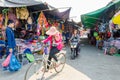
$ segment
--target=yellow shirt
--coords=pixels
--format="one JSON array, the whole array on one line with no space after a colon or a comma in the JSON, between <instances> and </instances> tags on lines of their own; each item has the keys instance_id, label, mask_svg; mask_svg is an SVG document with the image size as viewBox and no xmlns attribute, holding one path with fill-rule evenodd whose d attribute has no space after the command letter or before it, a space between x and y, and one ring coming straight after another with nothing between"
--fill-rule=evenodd
<instances>
[{"instance_id":1,"label":"yellow shirt","mask_svg":"<svg viewBox=\"0 0 120 80\"><path fill-rule=\"evenodd\" d=\"M98 37L97 35L96 40L99 40L99 36Z\"/></svg>"},{"instance_id":2,"label":"yellow shirt","mask_svg":"<svg viewBox=\"0 0 120 80\"><path fill-rule=\"evenodd\" d=\"M96 40L102 40L102 37L101 39L98 35L96 38Z\"/></svg>"}]
</instances>

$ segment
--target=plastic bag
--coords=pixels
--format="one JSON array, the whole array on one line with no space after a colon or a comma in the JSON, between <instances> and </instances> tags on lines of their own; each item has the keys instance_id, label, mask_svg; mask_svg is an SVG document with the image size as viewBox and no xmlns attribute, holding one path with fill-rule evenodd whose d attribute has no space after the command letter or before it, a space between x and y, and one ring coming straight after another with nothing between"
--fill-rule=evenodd
<instances>
[{"instance_id":1,"label":"plastic bag","mask_svg":"<svg viewBox=\"0 0 120 80\"><path fill-rule=\"evenodd\" d=\"M2 64L3 67L7 67L9 65L10 61L10 60L12 53L10 53Z\"/></svg>"},{"instance_id":2,"label":"plastic bag","mask_svg":"<svg viewBox=\"0 0 120 80\"><path fill-rule=\"evenodd\" d=\"M20 61L19 63L18 61L15 56L15 55L12 54L11 58L10 59L9 67L9 71L18 71L21 67Z\"/></svg>"},{"instance_id":3,"label":"plastic bag","mask_svg":"<svg viewBox=\"0 0 120 80\"><path fill-rule=\"evenodd\" d=\"M26 53L26 55L27 59L31 62L34 62L35 60L33 54Z\"/></svg>"}]
</instances>

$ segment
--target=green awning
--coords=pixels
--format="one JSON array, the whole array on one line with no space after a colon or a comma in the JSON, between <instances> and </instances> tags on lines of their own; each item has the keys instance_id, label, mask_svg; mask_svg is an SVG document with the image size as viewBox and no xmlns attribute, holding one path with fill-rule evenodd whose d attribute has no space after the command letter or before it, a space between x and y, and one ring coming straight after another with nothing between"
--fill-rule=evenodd
<instances>
[{"instance_id":1,"label":"green awning","mask_svg":"<svg viewBox=\"0 0 120 80\"><path fill-rule=\"evenodd\" d=\"M113 14L114 16L115 10L116 10L120 9L120 0L116 0L116 1L110 3L106 6L102 8L92 12L85 14L81 15L81 21L85 28L91 28L96 26L96 24L101 22L101 20L102 22L104 18L106 22L107 19L107 21L112 18Z\"/></svg>"},{"instance_id":2,"label":"green awning","mask_svg":"<svg viewBox=\"0 0 120 80\"><path fill-rule=\"evenodd\" d=\"M106 7L104 7L102 8L97 10L93 12L88 13L83 15L81 15L81 20L83 25L84 24L85 27L88 28L94 27L96 22L101 21L100 15L101 16L103 14L106 9Z\"/></svg>"}]
</instances>

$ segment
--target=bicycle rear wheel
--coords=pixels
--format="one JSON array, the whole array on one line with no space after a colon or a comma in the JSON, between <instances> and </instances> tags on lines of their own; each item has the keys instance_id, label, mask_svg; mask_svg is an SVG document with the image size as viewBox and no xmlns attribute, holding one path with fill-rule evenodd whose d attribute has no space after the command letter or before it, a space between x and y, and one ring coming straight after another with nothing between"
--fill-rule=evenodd
<instances>
[{"instance_id":1,"label":"bicycle rear wheel","mask_svg":"<svg viewBox=\"0 0 120 80\"><path fill-rule=\"evenodd\" d=\"M58 73L62 71L64 67L66 62L66 58L64 53L59 53L57 56L57 58L60 63L59 64L58 62L59 66L56 66L57 63L55 63L54 68L57 73Z\"/></svg>"},{"instance_id":2,"label":"bicycle rear wheel","mask_svg":"<svg viewBox=\"0 0 120 80\"><path fill-rule=\"evenodd\" d=\"M37 79L42 80L43 76L44 76L44 72L42 72L42 68L43 64L42 65L42 60L38 59L40 60L37 60L30 65L27 70L25 74L24 80L39 80Z\"/></svg>"}]
</instances>

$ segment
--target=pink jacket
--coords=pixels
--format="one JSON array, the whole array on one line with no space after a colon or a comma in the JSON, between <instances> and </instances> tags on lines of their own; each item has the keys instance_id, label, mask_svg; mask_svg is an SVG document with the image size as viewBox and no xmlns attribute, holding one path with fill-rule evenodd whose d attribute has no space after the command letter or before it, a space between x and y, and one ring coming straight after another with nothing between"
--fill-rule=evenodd
<instances>
[{"instance_id":1,"label":"pink jacket","mask_svg":"<svg viewBox=\"0 0 120 80\"><path fill-rule=\"evenodd\" d=\"M56 35L57 39L55 41L56 45L57 43L57 48L58 50L62 50L63 46L62 41L62 35L60 34L58 34ZM47 42L50 41L50 47L52 47L52 36L50 36L46 39L42 41L45 43Z\"/></svg>"}]
</instances>

